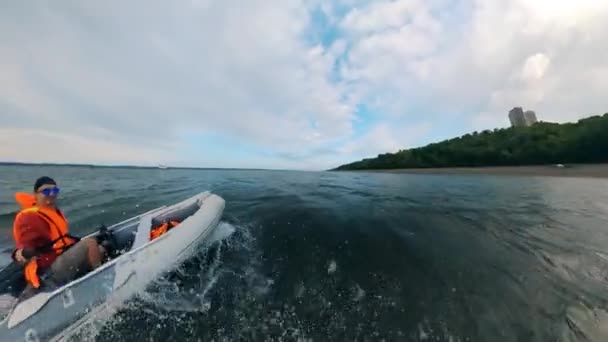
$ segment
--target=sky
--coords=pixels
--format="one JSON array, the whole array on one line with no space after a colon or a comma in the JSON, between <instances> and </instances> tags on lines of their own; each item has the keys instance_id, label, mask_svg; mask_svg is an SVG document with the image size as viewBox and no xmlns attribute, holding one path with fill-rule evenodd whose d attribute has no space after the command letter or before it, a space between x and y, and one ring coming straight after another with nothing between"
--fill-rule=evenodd
<instances>
[{"instance_id":1,"label":"sky","mask_svg":"<svg viewBox=\"0 0 608 342\"><path fill-rule=\"evenodd\" d=\"M608 112L608 0L378 0L312 0L66 1L23 1L0 3L0 161L149 165L167 164L173 166L322 170L376 155L419 146L479 130L509 127L508 111L516 106L534 110L541 121L565 122Z\"/></svg>"}]
</instances>

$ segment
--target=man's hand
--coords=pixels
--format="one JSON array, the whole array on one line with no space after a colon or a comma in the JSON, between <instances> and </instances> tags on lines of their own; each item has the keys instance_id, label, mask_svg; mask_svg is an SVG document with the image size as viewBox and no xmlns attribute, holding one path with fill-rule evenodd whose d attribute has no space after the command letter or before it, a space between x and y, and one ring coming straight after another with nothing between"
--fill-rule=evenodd
<instances>
[{"instance_id":1,"label":"man's hand","mask_svg":"<svg viewBox=\"0 0 608 342\"><path fill-rule=\"evenodd\" d=\"M35 251L37 250L27 249L19 249L15 251L14 256L15 261L16 261L21 264L24 265L28 262L36 258L38 254L39 253Z\"/></svg>"},{"instance_id":2,"label":"man's hand","mask_svg":"<svg viewBox=\"0 0 608 342\"><path fill-rule=\"evenodd\" d=\"M14 257L15 255L15 261L23 265L27 263L28 261L23 255L23 249L19 249L15 252Z\"/></svg>"}]
</instances>

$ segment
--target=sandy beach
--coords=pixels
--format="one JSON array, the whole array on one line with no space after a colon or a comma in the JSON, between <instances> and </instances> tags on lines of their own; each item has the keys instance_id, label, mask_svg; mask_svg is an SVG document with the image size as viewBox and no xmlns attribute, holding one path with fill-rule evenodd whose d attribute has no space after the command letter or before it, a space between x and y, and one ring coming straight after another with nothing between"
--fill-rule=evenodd
<instances>
[{"instance_id":1,"label":"sandy beach","mask_svg":"<svg viewBox=\"0 0 608 342\"><path fill-rule=\"evenodd\" d=\"M565 167L558 167L553 165L535 166L517 166L495 167L468 167L446 168L407 169L371 170L360 170L367 172L407 173L408 174L471 174L494 175L523 176L539 176L562 177L597 178L608 178L608 164L588 164L584 165L568 165Z\"/></svg>"}]
</instances>

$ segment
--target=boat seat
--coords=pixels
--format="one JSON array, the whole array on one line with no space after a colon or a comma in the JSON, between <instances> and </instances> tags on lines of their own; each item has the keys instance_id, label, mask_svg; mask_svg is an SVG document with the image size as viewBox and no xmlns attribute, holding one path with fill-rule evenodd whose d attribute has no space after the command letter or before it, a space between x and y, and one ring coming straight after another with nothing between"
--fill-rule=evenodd
<instances>
[{"instance_id":1,"label":"boat seat","mask_svg":"<svg viewBox=\"0 0 608 342\"><path fill-rule=\"evenodd\" d=\"M151 224L152 219L150 215L144 215L140 220L135 236L134 242L132 248L137 248L145 244L151 240L149 238L150 234Z\"/></svg>"}]
</instances>

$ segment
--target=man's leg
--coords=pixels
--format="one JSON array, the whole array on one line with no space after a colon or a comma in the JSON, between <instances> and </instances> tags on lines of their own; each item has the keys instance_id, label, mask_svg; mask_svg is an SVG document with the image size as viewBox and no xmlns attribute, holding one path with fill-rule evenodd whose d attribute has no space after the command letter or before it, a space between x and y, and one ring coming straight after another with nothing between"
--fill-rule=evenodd
<instances>
[{"instance_id":1,"label":"man's leg","mask_svg":"<svg viewBox=\"0 0 608 342\"><path fill-rule=\"evenodd\" d=\"M97 242L94 238L87 238L82 241L86 241L88 250L88 259L91 269L95 269L101 265L104 257L103 252L103 247L99 246Z\"/></svg>"},{"instance_id":2,"label":"man's leg","mask_svg":"<svg viewBox=\"0 0 608 342\"><path fill-rule=\"evenodd\" d=\"M81 276L98 267L101 263L102 257L102 253L94 239L86 238L75 244L59 256L57 258L50 267L52 281L58 284L64 284L73 280Z\"/></svg>"}]
</instances>

